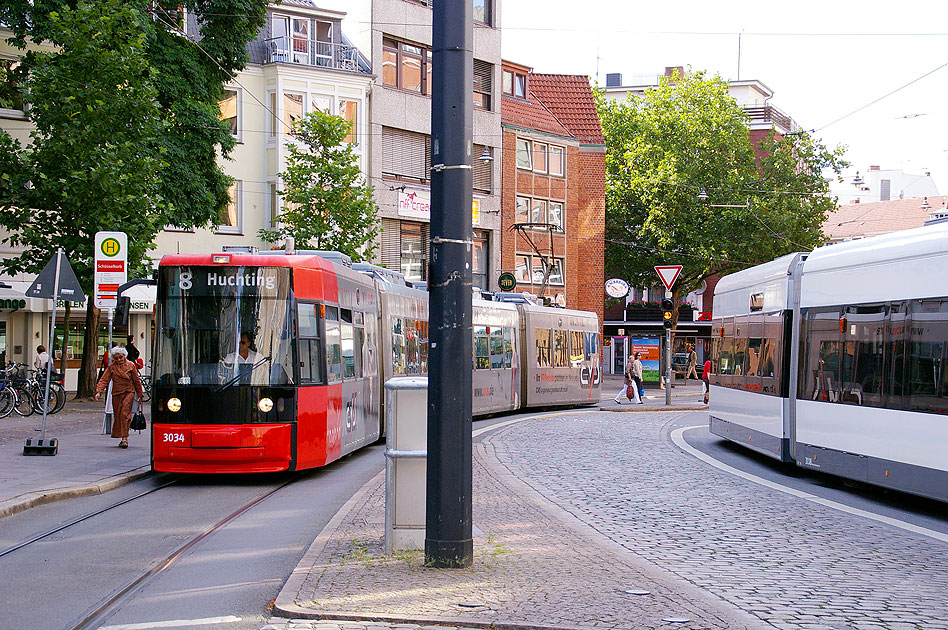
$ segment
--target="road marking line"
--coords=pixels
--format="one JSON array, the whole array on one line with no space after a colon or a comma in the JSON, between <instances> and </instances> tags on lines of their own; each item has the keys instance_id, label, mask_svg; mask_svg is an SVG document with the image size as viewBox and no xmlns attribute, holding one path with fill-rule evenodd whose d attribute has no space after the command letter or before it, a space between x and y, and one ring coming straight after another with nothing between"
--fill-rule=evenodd
<instances>
[{"instance_id":1,"label":"road marking line","mask_svg":"<svg viewBox=\"0 0 948 630\"><path fill-rule=\"evenodd\" d=\"M672 440L678 447L699 459L723 471L760 485L830 508L886 524L903 530L932 538L944 542L948 542L948 534L943 533L889 517L876 514L827 499L805 492L781 485L734 468L717 460L687 444L683 437L685 431L702 428L707 429L707 424L702 424L680 428L673 431L671 435Z\"/></svg>"},{"instance_id":2,"label":"road marking line","mask_svg":"<svg viewBox=\"0 0 948 630\"><path fill-rule=\"evenodd\" d=\"M187 627L225 623L233 623L241 621L242 618L234 616L223 616L210 618L177 620L161 621L103 626L99 630L147 630L155 628L164 628Z\"/></svg>"}]
</instances>

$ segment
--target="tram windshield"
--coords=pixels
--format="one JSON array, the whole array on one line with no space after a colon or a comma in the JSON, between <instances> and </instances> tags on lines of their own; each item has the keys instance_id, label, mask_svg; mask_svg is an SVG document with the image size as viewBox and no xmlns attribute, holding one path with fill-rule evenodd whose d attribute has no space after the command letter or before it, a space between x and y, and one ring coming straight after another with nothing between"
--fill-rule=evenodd
<instances>
[{"instance_id":1,"label":"tram windshield","mask_svg":"<svg viewBox=\"0 0 948 630\"><path fill-rule=\"evenodd\" d=\"M161 269L158 298L160 305L157 326L157 352L154 376L156 385L209 385L224 388L237 384L268 385L284 385L293 383L292 313L289 269L265 267L167 267Z\"/></svg>"}]
</instances>

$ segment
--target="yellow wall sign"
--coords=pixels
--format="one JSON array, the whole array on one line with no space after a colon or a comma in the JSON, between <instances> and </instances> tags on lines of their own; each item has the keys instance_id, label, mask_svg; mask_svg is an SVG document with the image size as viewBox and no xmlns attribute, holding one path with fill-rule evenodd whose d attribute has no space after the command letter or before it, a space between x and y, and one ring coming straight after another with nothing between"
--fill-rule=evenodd
<instances>
[{"instance_id":1,"label":"yellow wall sign","mask_svg":"<svg viewBox=\"0 0 948 630\"><path fill-rule=\"evenodd\" d=\"M479 200L472 200L472 225L479 225Z\"/></svg>"}]
</instances>

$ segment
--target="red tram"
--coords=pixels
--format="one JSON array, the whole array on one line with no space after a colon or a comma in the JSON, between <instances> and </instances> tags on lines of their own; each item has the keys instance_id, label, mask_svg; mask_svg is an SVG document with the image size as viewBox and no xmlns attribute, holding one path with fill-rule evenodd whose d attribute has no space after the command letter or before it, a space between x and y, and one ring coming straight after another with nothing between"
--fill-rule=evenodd
<instances>
[{"instance_id":1,"label":"red tram","mask_svg":"<svg viewBox=\"0 0 948 630\"><path fill-rule=\"evenodd\" d=\"M163 257L159 270L153 410L153 469L168 472L269 472L318 467L379 438L379 379L376 359L378 306L373 279L317 256L223 254Z\"/></svg>"},{"instance_id":2,"label":"red tram","mask_svg":"<svg viewBox=\"0 0 948 630\"><path fill-rule=\"evenodd\" d=\"M379 439L383 422L383 380L402 374L426 375L428 356L427 292L408 286L398 275L368 264L352 269L346 259L328 254L232 253L164 256L159 266L152 404L152 468L160 472L235 473L272 472L319 467ZM526 407L598 403L601 380L599 322L595 314L529 305L474 300L474 415Z\"/></svg>"}]
</instances>

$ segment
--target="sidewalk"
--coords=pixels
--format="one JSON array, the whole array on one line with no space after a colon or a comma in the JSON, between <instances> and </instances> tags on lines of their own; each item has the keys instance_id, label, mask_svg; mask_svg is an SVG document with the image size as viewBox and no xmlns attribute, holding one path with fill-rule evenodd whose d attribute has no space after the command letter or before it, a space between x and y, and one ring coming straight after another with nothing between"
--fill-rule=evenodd
<instances>
[{"instance_id":1,"label":"sidewalk","mask_svg":"<svg viewBox=\"0 0 948 630\"><path fill-rule=\"evenodd\" d=\"M66 406L58 413L47 417L46 438L56 437L59 441L58 455L52 456L23 456L24 435L39 439L43 416L35 414L25 418L14 416L0 419L0 430L6 438L0 448L0 518L39 505L67 498L101 493L149 474L150 470L150 431L131 432L128 449L117 448L118 440L101 433L103 402L67 400Z\"/></svg>"},{"instance_id":2,"label":"sidewalk","mask_svg":"<svg viewBox=\"0 0 948 630\"><path fill-rule=\"evenodd\" d=\"M474 444L473 487L474 564L469 569L425 569L421 550L383 554L385 495L384 473L371 480L343 507L318 536L275 600L274 614L264 630L404 629L443 626L508 630L539 630L593 628L604 630L656 630L687 623L687 627L707 629L772 627L712 595L712 591L677 577L616 543L609 535L610 517L594 520L606 527L602 531L583 523L510 473L498 455L503 451L508 427L490 431L483 441ZM582 465L608 465L604 460L593 457ZM529 421L540 431L543 420ZM624 518L634 518L632 505Z\"/></svg>"},{"instance_id":3,"label":"sidewalk","mask_svg":"<svg viewBox=\"0 0 948 630\"><path fill-rule=\"evenodd\" d=\"M600 409L604 411L621 412L632 412L655 411L665 409L673 409L677 411L700 410L706 410L708 406L703 403L702 380L678 380L673 383L670 407L666 405L666 390L648 386L643 400L645 404L639 405L630 401L623 395L619 404L615 403L614 398L624 385L624 377L620 375L605 375L602 380Z\"/></svg>"}]
</instances>

